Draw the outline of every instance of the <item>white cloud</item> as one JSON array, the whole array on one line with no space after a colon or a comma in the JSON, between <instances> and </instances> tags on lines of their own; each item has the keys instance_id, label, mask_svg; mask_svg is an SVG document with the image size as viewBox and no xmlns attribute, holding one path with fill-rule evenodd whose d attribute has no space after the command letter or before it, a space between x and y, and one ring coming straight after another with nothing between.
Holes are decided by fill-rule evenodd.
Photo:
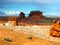
<instances>
[{"instance_id":1,"label":"white cloud","mask_svg":"<svg viewBox=\"0 0 60 45\"><path fill-rule=\"evenodd\" d=\"M47 13L43 13L43 15L48 16L59 16L60 14L60 13L54 12L45 12Z\"/></svg>"},{"instance_id":2,"label":"white cloud","mask_svg":"<svg viewBox=\"0 0 60 45\"><path fill-rule=\"evenodd\" d=\"M11 15L15 16L18 16L20 12L20 11L16 11L12 10L14 11L5 11L4 13L8 16L13 16ZM24 12L25 14L29 14L31 12L27 12L21 11Z\"/></svg>"},{"instance_id":3,"label":"white cloud","mask_svg":"<svg viewBox=\"0 0 60 45\"><path fill-rule=\"evenodd\" d=\"M23 13L29 14L31 12L25 12Z\"/></svg>"},{"instance_id":4,"label":"white cloud","mask_svg":"<svg viewBox=\"0 0 60 45\"><path fill-rule=\"evenodd\" d=\"M16 15L17 13L17 15L21 12L17 11L5 11L5 14L8 15Z\"/></svg>"}]
</instances>

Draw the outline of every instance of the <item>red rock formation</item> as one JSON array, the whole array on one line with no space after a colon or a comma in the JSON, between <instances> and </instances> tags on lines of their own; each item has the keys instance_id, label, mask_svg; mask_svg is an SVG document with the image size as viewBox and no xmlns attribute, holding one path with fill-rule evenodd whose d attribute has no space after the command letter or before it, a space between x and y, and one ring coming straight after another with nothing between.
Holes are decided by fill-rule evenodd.
<instances>
[{"instance_id":1,"label":"red rock formation","mask_svg":"<svg viewBox=\"0 0 60 45\"><path fill-rule=\"evenodd\" d=\"M18 26L18 22L25 22L26 18L25 20L25 14L22 12L21 12L18 17L16 21L16 22Z\"/></svg>"},{"instance_id":2,"label":"red rock formation","mask_svg":"<svg viewBox=\"0 0 60 45\"><path fill-rule=\"evenodd\" d=\"M25 14L22 12L21 12L18 17L17 20L18 21L23 21L21 20L25 19Z\"/></svg>"},{"instance_id":3,"label":"red rock formation","mask_svg":"<svg viewBox=\"0 0 60 45\"><path fill-rule=\"evenodd\" d=\"M8 21L16 21L16 17L12 16L9 16L8 19Z\"/></svg>"},{"instance_id":4,"label":"red rock formation","mask_svg":"<svg viewBox=\"0 0 60 45\"><path fill-rule=\"evenodd\" d=\"M42 13L43 12L37 11L31 11L29 15L29 19L32 20L38 20L45 19L47 18L43 16Z\"/></svg>"},{"instance_id":5,"label":"red rock formation","mask_svg":"<svg viewBox=\"0 0 60 45\"><path fill-rule=\"evenodd\" d=\"M21 20L25 18L25 14L22 12L20 13L18 18Z\"/></svg>"},{"instance_id":6,"label":"red rock formation","mask_svg":"<svg viewBox=\"0 0 60 45\"><path fill-rule=\"evenodd\" d=\"M17 24L18 22L25 22L26 19L25 19L25 14L23 12L20 13L17 19ZM17 25L18 25L18 24Z\"/></svg>"},{"instance_id":7,"label":"red rock formation","mask_svg":"<svg viewBox=\"0 0 60 45\"><path fill-rule=\"evenodd\" d=\"M17 24L18 26L18 22L23 22L26 23L24 22L31 23L37 23L41 20L45 19L47 18L43 16L42 13L43 12L37 11L31 11L28 17L26 18L24 13L22 11L20 14L18 18L17 19Z\"/></svg>"}]
</instances>

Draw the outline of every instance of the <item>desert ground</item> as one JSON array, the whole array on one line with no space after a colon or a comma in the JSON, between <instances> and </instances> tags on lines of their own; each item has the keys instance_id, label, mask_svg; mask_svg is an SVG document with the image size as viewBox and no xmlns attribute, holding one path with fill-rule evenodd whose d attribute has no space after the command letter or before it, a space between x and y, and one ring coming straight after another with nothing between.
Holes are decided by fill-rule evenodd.
<instances>
[{"instance_id":1,"label":"desert ground","mask_svg":"<svg viewBox=\"0 0 60 45\"><path fill-rule=\"evenodd\" d=\"M0 26L0 45L60 45L60 38L58 37L51 37L50 35L50 31L51 25L42 25L38 26L35 25L31 26ZM30 36L33 38L31 39L27 38ZM8 42L6 39L9 39ZM9 42L10 39L12 41Z\"/></svg>"}]
</instances>

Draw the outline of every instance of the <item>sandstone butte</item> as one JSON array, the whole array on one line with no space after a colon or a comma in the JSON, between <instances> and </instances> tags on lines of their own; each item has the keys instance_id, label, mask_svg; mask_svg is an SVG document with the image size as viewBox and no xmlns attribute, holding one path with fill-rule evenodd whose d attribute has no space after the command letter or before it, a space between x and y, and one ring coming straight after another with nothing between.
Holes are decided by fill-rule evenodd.
<instances>
[{"instance_id":1,"label":"sandstone butte","mask_svg":"<svg viewBox=\"0 0 60 45\"><path fill-rule=\"evenodd\" d=\"M38 21L44 19L48 19L44 16L43 16L41 11L31 11L28 17L26 18L24 13L22 12L20 13L17 19L18 23L20 21L28 21L26 20L33 21Z\"/></svg>"},{"instance_id":2,"label":"sandstone butte","mask_svg":"<svg viewBox=\"0 0 60 45\"><path fill-rule=\"evenodd\" d=\"M60 43L53 42L42 39L41 39L37 37L33 37L32 35L32 39L27 39L28 35L22 34L24 33L19 33L9 29L4 28L0 28L0 45L60 45ZM4 40L4 38L8 38L12 40L12 42L8 42Z\"/></svg>"},{"instance_id":3,"label":"sandstone butte","mask_svg":"<svg viewBox=\"0 0 60 45\"><path fill-rule=\"evenodd\" d=\"M43 16L41 11L32 11L30 12L28 17L25 17L25 14L22 12L19 14L19 16L18 16L16 21L17 21L18 25L25 25L24 23L27 23L29 25L30 24L30 25L40 25L38 23L40 20L47 20L47 18L45 16ZM24 24L21 24L21 22ZM37 24L36 24L37 23Z\"/></svg>"},{"instance_id":4,"label":"sandstone butte","mask_svg":"<svg viewBox=\"0 0 60 45\"><path fill-rule=\"evenodd\" d=\"M33 21L36 20L34 21L38 20L37 21L44 19L48 19L44 16L43 16L41 11L31 11L29 15L29 18L27 18Z\"/></svg>"}]
</instances>

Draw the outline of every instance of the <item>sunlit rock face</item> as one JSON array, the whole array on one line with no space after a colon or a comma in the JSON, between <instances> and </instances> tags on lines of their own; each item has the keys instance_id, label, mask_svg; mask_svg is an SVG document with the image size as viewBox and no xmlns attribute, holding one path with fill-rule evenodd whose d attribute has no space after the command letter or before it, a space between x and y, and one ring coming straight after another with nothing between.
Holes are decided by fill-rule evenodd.
<instances>
[{"instance_id":1,"label":"sunlit rock face","mask_svg":"<svg viewBox=\"0 0 60 45\"><path fill-rule=\"evenodd\" d=\"M54 37L60 37L60 20L56 21L55 21L51 27L50 35Z\"/></svg>"},{"instance_id":2,"label":"sunlit rock face","mask_svg":"<svg viewBox=\"0 0 60 45\"><path fill-rule=\"evenodd\" d=\"M16 26L16 21L7 21L9 22L5 23L5 26Z\"/></svg>"},{"instance_id":3,"label":"sunlit rock face","mask_svg":"<svg viewBox=\"0 0 60 45\"><path fill-rule=\"evenodd\" d=\"M42 19L46 19L47 18L43 16L42 13L43 12L37 11L31 11L29 15L29 19L32 20L37 20L37 21Z\"/></svg>"},{"instance_id":4,"label":"sunlit rock face","mask_svg":"<svg viewBox=\"0 0 60 45\"><path fill-rule=\"evenodd\" d=\"M8 22L4 25L9 26L16 26L16 17L11 16L11 17L8 18Z\"/></svg>"}]
</instances>

